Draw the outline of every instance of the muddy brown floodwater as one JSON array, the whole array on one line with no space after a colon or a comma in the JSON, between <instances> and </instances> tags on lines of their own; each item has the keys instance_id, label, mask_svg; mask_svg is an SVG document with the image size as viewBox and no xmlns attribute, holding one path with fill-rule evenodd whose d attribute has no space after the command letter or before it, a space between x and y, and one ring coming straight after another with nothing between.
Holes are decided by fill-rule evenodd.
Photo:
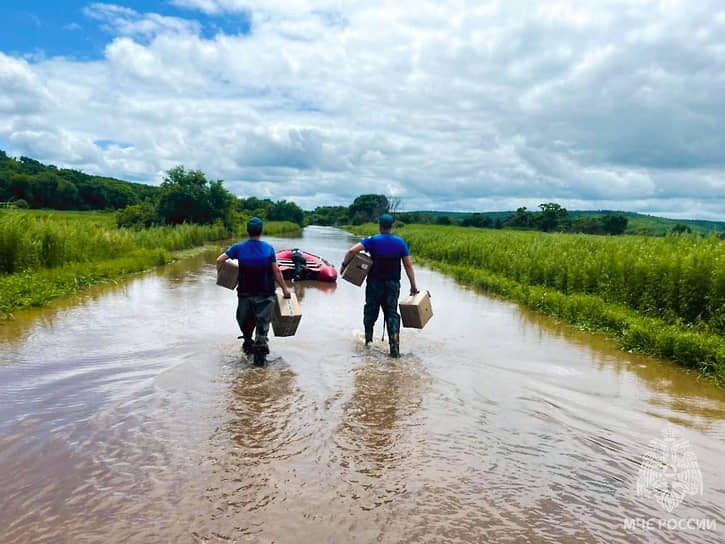
<instances>
[{"instance_id":1,"label":"muddy brown floodwater","mask_svg":"<svg viewBox=\"0 0 725 544\"><path fill-rule=\"evenodd\" d=\"M215 285L214 251L118 285L93 289L80 298L21 315L0 330L0 543L73 542L315 542L724 542L725 529L725 392L670 364L618 351L610 341L559 325L511 304L477 294L430 270L418 268L419 287L431 290L435 316L424 330L402 330L400 360L389 360L378 321L375 346L366 349L361 341L363 290L350 284L295 286L305 312L295 338L271 338L271 364L254 369L241 353L234 315L236 294ZM308 227L300 240L269 239L277 249L298 246L338 264L354 239L340 230ZM641 473L674 484L673 491L692 490L670 513L636 486ZM670 453L668 465L640 465L648 452ZM683 478L695 486L677 486Z\"/></svg>"}]
</instances>

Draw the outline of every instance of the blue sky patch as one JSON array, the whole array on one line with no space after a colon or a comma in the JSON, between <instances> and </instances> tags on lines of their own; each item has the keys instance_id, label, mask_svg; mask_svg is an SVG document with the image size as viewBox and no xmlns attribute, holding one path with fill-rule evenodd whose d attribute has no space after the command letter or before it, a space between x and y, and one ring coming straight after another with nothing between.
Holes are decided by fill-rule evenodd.
<instances>
[{"instance_id":1,"label":"blue sky patch","mask_svg":"<svg viewBox=\"0 0 725 544\"><path fill-rule=\"evenodd\" d=\"M41 59L61 56L84 61L102 59L105 47L114 37L109 31L109 25L84 13L84 9L95 4L89 1L67 0L60 2L53 0L29 0L24 2L14 1L3 1L0 5L0 19L3 23L3 30L0 34L0 51L15 56L21 56L32 59ZM130 0L122 2L123 7L136 11L139 16L150 13L182 19L200 25L200 36L209 39L220 33L231 35L251 33L251 13L226 14L211 16L197 11L181 8L165 3ZM142 37L134 37L140 41L144 41Z\"/></svg>"},{"instance_id":2,"label":"blue sky patch","mask_svg":"<svg viewBox=\"0 0 725 544\"><path fill-rule=\"evenodd\" d=\"M131 148L134 146L131 144L125 143L112 140L105 140L101 139L103 140L98 140L94 141L95 145L104 150L106 150L111 147L116 146L125 149Z\"/></svg>"}]
</instances>

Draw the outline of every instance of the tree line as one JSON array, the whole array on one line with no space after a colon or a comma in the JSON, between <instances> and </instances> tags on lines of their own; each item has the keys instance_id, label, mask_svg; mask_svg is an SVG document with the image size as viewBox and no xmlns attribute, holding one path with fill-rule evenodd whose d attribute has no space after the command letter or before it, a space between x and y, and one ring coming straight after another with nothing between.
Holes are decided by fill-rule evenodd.
<instances>
[{"instance_id":1,"label":"tree line","mask_svg":"<svg viewBox=\"0 0 725 544\"><path fill-rule=\"evenodd\" d=\"M121 227L146 227L187 223L210 224L221 221L230 229L235 228L243 216L256 215L269 221L290 221L302 226L304 222L304 211L293 202L254 198L237 198L224 187L222 180L209 180L201 170L187 170L181 165L168 170L160 187L91 175L71 169L60 169L53 165L46 165L28 157L12 158L0 149L0 200L18 208L72 210L119 210L117 221Z\"/></svg>"},{"instance_id":2,"label":"tree line","mask_svg":"<svg viewBox=\"0 0 725 544\"><path fill-rule=\"evenodd\" d=\"M154 196L159 188L143 184L128 182L106 177L94 176L73 169L60 169L53 165L45 165L31 158L22 156L18 159L8 157L4 151L0 150L0 202L13 202L16 207L27 208L47 208L65 210L88 210L121 209Z\"/></svg>"},{"instance_id":3,"label":"tree line","mask_svg":"<svg viewBox=\"0 0 725 544\"><path fill-rule=\"evenodd\" d=\"M361 194L348 206L319 206L311 211L303 211L296 203L285 200L274 201L255 197L236 197L225 188L222 180L208 180L201 170L186 170L182 165L168 170L160 187L87 174L73 169L60 169L53 165L46 165L28 157L12 158L0 149L0 202L9 202L16 207L68 210L119 210L118 225L125 227L149 227L153 225L190 223L210 224L221 220L229 229L235 229L242 217L257 216L270 221L289 221L302 226L307 224L337 226L375 222L381 213L392 213L400 225L405 223L452 225L476 228L530 230L616 235L624 233L628 225L628 217L615 213L572 218L565 207L553 202L541 203L537 212L521 207L512 213L474 213L461 218L438 213L398 211L400 200L379 194ZM677 224L671 232L684 233L691 231L686 224Z\"/></svg>"},{"instance_id":4,"label":"tree line","mask_svg":"<svg viewBox=\"0 0 725 544\"><path fill-rule=\"evenodd\" d=\"M209 181L201 170L187 170L181 165L169 170L163 180L157 197L129 207L118 213L118 226L127 227L142 226L147 227L157 224L180 224L185 223L208 224L220 221L231 231L237 230L244 217L256 216L268 221L288 221L304 226L304 211L294 203L285 200L275 201L253 197L245 198L238 198L224 188L222 180Z\"/></svg>"},{"instance_id":5,"label":"tree line","mask_svg":"<svg viewBox=\"0 0 725 544\"><path fill-rule=\"evenodd\" d=\"M597 217L571 218L566 209L556 203L543 203L539 205L540 211L536 212L529 211L526 207L521 207L507 216L497 213L495 218L488 214L474 213L462 219L454 218L444 214L435 214L423 212L395 212L396 202L383 195L369 194L358 196L350 206L322 206L307 214L307 223L312 224L337 226L350 224L357 225L367 222L374 222L381 213L393 213L399 223L454 225L468 227L497 229L510 228L520 230L537 230L547 232L571 232L593 234L604 234L617 235L625 232L629 220L621 214L610 214Z\"/></svg>"},{"instance_id":6,"label":"tree line","mask_svg":"<svg viewBox=\"0 0 725 544\"><path fill-rule=\"evenodd\" d=\"M518 208L515 213L502 222L502 227L509 227L526 230L537 230L545 232L567 232L591 234L604 234L615 235L624 234L629 220L621 214L610 214L602 216L593 216L578 218L571 218L565 208L556 203L548 202L539 205L540 212L531 212L525 207Z\"/></svg>"}]
</instances>

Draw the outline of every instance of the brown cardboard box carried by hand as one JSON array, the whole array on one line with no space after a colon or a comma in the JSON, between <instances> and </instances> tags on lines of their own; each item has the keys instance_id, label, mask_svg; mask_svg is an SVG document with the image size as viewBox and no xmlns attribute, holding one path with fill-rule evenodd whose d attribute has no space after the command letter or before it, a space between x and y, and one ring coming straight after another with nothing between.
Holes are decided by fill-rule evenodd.
<instances>
[{"instance_id":1,"label":"brown cardboard box carried by hand","mask_svg":"<svg viewBox=\"0 0 725 544\"><path fill-rule=\"evenodd\" d=\"M348 264L341 271L341 277L353 284L359 286L363 283L372 265L372 258L364 253L360 252L355 254Z\"/></svg>"},{"instance_id":2,"label":"brown cardboard box carried by hand","mask_svg":"<svg viewBox=\"0 0 725 544\"><path fill-rule=\"evenodd\" d=\"M223 262L221 267L217 272L217 279L216 284L233 290L237 286L239 275L239 268L238 261L234 259L228 259Z\"/></svg>"},{"instance_id":3,"label":"brown cardboard box carried by hand","mask_svg":"<svg viewBox=\"0 0 725 544\"><path fill-rule=\"evenodd\" d=\"M399 304L402 323L403 327L410 328L415 328L422 329L432 316L433 314L429 291L421 291L414 295L411 295L400 300Z\"/></svg>"},{"instance_id":4,"label":"brown cardboard box carried by hand","mask_svg":"<svg viewBox=\"0 0 725 544\"><path fill-rule=\"evenodd\" d=\"M301 308L294 292L292 292L290 298L286 299L281 291L277 291L274 312L272 320L272 326L275 336L279 337L294 336L302 316Z\"/></svg>"}]
</instances>

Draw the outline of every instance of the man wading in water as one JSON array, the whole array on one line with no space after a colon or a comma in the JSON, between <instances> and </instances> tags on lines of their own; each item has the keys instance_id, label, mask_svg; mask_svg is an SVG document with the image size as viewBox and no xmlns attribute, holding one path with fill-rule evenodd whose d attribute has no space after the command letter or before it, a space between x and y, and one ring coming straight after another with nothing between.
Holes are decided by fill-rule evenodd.
<instances>
[{"instance_id":1,"label":"man wading in water","mask_svg":"<svg viewBox=\"0 0 725 544\"><path fill-rule=\"evenodd\" d=\"M291 297L276 261L276 254L273 247L260 239L263 229L263 221L254 216L247 223L248 240L233 245L217 258L217 270L228 259L237 259L239 263L238 302L236 317L244 339L242 348L246 354L254 353L254 365L263 366L266 361L266 356L269 352L267 337L275 303L275 281L281 288L286 299ZM256 335L253 342L251 336L256 324Z\"/></svg>"},{"instance_id":2,"label":"man wading in water","mask_svg":"<svg viewBox=\"0 0 725 544\"><path fill-rule=\"evenodd\" d=\"M382 214L379 219L379 234L366 238L348 250L342 264L342 270L356 253L365 250L372 256L373 264L366 280L366 299L364 310L365 344L372 342L374 324L379 314L379 310L382 305L385 322L389 333L390 357L399 357L399 341L400 319L397 308L400 289L401 259L410 283L410 295L418 293L414 272L407 244L399 237L392 234L394 218L387 214Z\"/></svg>"}]
</instances>

